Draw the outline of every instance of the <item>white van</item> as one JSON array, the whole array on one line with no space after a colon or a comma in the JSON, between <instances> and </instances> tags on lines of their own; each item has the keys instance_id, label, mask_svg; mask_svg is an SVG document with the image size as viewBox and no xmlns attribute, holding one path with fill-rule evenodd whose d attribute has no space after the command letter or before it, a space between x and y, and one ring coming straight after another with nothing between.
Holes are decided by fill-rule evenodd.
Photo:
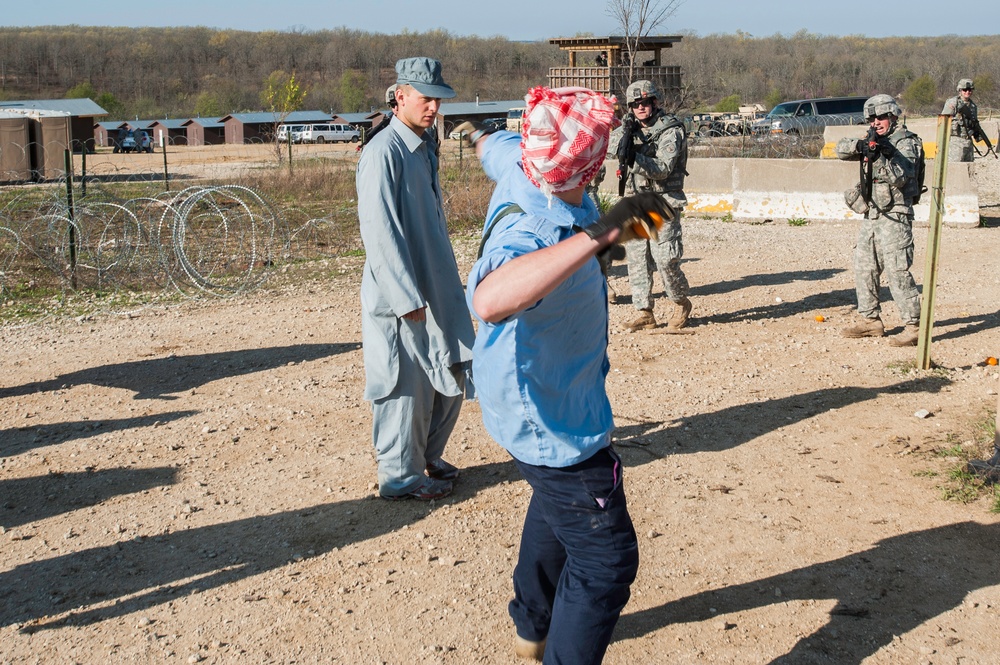
<instances>
[{"instance_id":1,"label":"white van","mask_svg":"<svg viewBox=\"0 0 1000 665\"><path fill-rule=\"evenodd\" d=\"M298 143L302 142L302 133L306 127L305 125L291 124L283 124L278 127L277 138L277 142L285 142L289 140L289 134L293 143Z\"/></svg>"},{"instance_id":2,"label":"white van","mask_svg":"<svg viewBox=\"0 0 1000 665\"><path fill-rule=\"evenodd\" d=\"M351 125L347 124L313 124L305 126L302 135L302 142L307 143L315 143L322 144L330 142L358 142L360 138L360 131Z\"/></svg>"}]
</instances>

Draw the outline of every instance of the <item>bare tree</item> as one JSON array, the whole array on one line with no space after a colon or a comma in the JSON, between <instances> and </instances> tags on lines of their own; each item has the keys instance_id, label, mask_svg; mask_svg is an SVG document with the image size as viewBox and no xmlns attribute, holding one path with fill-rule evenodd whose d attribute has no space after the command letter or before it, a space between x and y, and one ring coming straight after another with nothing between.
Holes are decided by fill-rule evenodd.
<instances>
[{"instance_id":1,"label":"bare tree","mask_svg":"<svg viewBox=\"0 0 1000 665\"><path fill-rule=\"evenodd\" d=\"M652 34L663 22L677 11L683 0L608 0L606 14L616 21L625 40L625 49L629 71L628 80L632 80L640 40Z\"/></svg>"}]
</instances>

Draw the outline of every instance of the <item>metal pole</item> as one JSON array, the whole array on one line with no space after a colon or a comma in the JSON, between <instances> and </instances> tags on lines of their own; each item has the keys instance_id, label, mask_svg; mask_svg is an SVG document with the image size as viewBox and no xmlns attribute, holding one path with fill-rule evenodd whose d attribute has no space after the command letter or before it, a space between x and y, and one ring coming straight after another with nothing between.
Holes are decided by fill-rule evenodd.
<instances>
[{"instance_id":1,"label":"metal pole","mask_svg":"<svg viewBox=\"0 0 1000 665\"><path fill-rule=\"evenodd\" d=\"M66 175L67 200L68 218L70 222L68 230L69 234L69 264L71 288L77 290L76 265L76 243L74 217L74 211L73 190L72 181L73 177L71 168L72 164L71 150L68 149L64 151L64 160Z\"/></svg>"},{"instance_id":2,"label":"metal pole","mask_svg":"<svg viewBox=\"0 0 1000 665\"><path fill-rule=\"evenodd\" d=\"M917 350L917 364L919 369L930 369L931 365L930 351L934 316L935 295L944 207L944 199L948 160L948 147L952 115L939 115L937 126L937 151L934 161L934 170L931 188L931 202L923 284L923 300L920 319Z\"/></svg>"},{"instance_id":3,"label":"metal pole","mask_svg":"<svg viewBox=\"0 0 1000 665\"><path fill-rule=\"evenodd\" d=\"M81 145L81 196L86 199L86 157L88 150L86 142L82 142Z\"/></svg>"},{"instance_id":4,"label":"metal pole","mask_svg":"<svg viewBox=\"0 0 1000 665\"><path fill-rule=\"evenodd\" d=\"M170 187L168 169L168 162L167 157L166 144L163 132L161 129L160 138L160 145L163 156L163 161L164 179L166 191L170 191Z\"/></svg>"},{"instance_id":5,"label":"metal pole","mask_svg":"<svg viewBox=\"0 0 1000 665\"><path fill-rule=\"evenodd\" d=\"M292 160L292 132L290 126L286 135L288 143L288 155L289 169L290 175L293 171Z\"/></svg>"}]
</instances>

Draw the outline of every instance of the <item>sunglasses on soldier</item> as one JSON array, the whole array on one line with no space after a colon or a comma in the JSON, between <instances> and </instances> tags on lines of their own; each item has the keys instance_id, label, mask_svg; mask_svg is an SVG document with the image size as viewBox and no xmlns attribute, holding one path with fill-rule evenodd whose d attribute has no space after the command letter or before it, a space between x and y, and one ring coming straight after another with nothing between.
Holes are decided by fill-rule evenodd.
<instances>
[{"instance_id":1,"label":"sunglasses on soldier","mask_svg":"<svg viewBox=\"0 0 1000 665\"><path fill-rule=\"evenodd\" d=\"M628 105L630 109L634 109L641 105L641 106L645 106L650 107L653 105L653 98L646 98L648 99L643 99L632 102Z\"/></svg>"}]
</instances>

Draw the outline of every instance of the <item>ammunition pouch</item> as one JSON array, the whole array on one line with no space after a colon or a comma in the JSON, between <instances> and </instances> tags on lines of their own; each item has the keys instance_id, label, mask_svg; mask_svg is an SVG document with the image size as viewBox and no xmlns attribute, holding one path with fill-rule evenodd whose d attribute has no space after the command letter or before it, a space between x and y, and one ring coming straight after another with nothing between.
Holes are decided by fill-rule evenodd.
<instances>
[{"instance_id":1,"label":"ammunition pouch","mask_svg":"<svg viewBox=\"0 0 1000 665\"><path fill-rule=\"evenodd\" d=\"M862 195L861 184L859 183L852 188L845 191L844 195L847 206L855 213L863 215L867 213L869 208Z\"/></svg>"}]
</instances>

